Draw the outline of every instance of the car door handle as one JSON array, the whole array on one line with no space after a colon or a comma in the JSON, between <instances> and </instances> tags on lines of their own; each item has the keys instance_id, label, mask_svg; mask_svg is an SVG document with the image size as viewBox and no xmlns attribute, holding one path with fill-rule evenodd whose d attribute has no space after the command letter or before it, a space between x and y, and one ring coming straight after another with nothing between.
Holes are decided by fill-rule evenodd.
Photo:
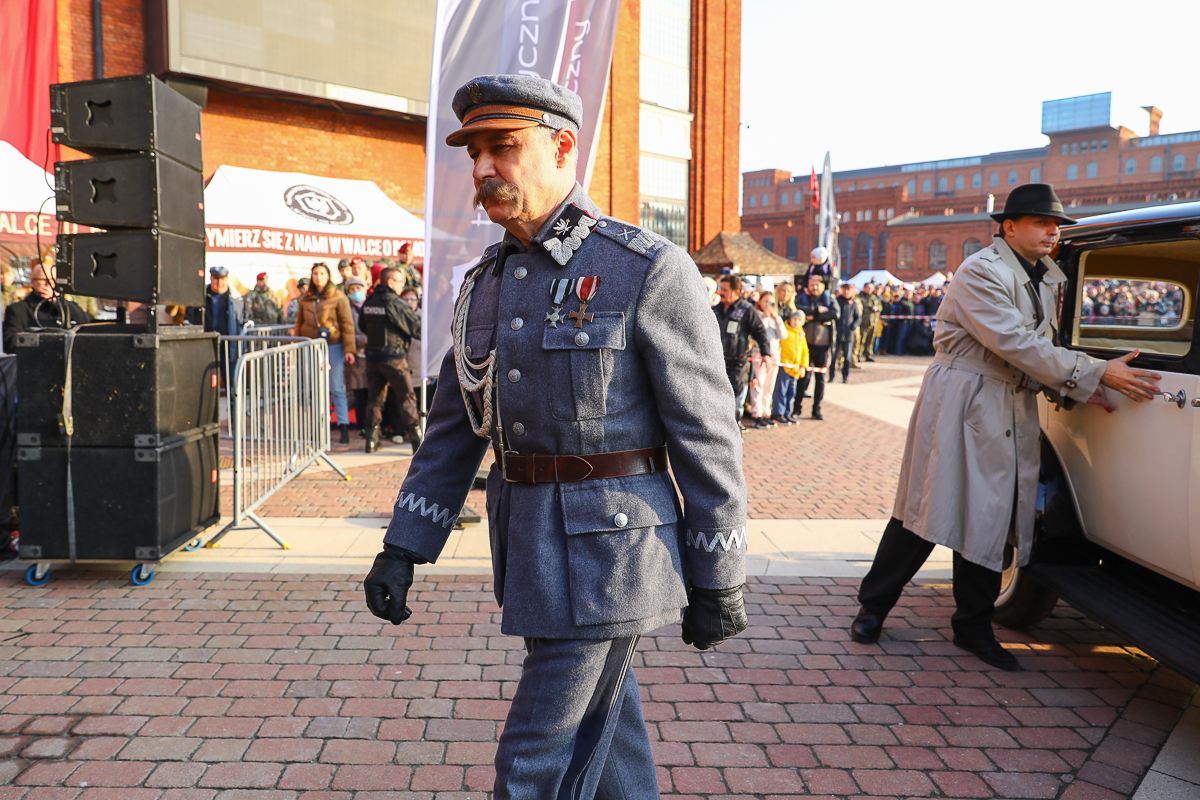
<instances>
[{"instance_id":1,"label":"car door handle","mask_svg":"<svg viewBox=\"0 0 1200 800\"><path fill-rule=\"evenodd\" d=\"M1173 395L1169 392L1162 392L1158 394L1166 401L1175 403L1181 409L1185 406L1187 399L1185 391L1181 389L1177 395ZM1193 406L1200 407L1200 397L1193 401Z\"/></svg>"}]
</instances>

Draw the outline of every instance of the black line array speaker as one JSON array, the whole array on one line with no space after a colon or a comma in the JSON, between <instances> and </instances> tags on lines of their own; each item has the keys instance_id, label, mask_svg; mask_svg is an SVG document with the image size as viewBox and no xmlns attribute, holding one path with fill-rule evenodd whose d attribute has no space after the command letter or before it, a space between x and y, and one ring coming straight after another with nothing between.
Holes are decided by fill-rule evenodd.
<instances>
[{"instance_id":1,"label":"black line array speaker","mask_svg":"<svg viewBox=\"0 0 1200 800\"><path fill-rule=\"evenodd\" d=\"M137 301L152 304L198 305L203 302L205 237L200 116L199 107L152 75L146 75L51 85L52 138L56 142L99 157L87 160L55 162L55 184L58 219L101 229L105 232L58 235L58 284L78 294ZM103 244L104 236L113 239L113 244Z\"/></svg>"},{"instance_id":2,"label":"black line array speaker","mask_svg":"<svg viewBox=\"0 0 1200 800\"><path fill-rule=\"evenodd\" d=\"M73 294L137 301L155 295L160 303L201 307L205 302L204 278L204 240L156 230L135 230L109 233L81 234L60 237L56 259L58 283Z\"/></svg>"},{"instance_id":3,"label":"black line array speaker","mask_svg":"<svg viewBox=\"0 0 1200 800\"><path fill-rule=\"evenodd\" d=\"M58 84L51 87L51 132L53 141L94 156L123 152L156 151L197 170L202 169L201 108L151 74L125 77Z\"/></svg>"}]
</instances>

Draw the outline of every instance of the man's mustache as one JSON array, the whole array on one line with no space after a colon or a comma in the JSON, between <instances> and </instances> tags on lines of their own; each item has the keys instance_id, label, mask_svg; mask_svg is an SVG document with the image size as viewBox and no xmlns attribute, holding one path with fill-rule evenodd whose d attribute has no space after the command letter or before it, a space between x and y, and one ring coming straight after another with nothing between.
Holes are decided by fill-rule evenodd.
<instances>
[{"instance_id":1,"label":"man's mustache","mask_svg":"<svg viewBox=\"0 0 1200 800\"><path fill-rule=\"evenodd\" d=\"M496 199L504 201L515 201L519 199L520 189L514 184L508 183L496 178L489 178L484 180L474 195L473 207L481 208L485 200Z\"/></svg>"}]
</instances>

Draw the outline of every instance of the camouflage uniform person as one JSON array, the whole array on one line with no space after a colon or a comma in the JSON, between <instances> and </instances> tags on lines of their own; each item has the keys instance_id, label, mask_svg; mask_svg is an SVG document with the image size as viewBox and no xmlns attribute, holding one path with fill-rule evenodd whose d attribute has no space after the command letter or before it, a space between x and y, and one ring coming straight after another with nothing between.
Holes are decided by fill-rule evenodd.
<instances>
[{"instance_id":1,"label":"camouflage uniform person","mask_svg":"<svg viewBox=\"0 0 1200 800\"><path fill-rule=\"evenodd\" d=\"M256 287L243 298L249 319L257 325L265 325L282 324L284 320L284 315L279 303L269 288L267 272L262 272L257 275Z\"/></svg>"},{"instance_id":2,"label":"camouflage uniform person","mask_svg":"<svg viewBox=\"0 0 1200 800\"><path fill-rule=\"evenodd\" d=\"M882 313L883 305L881 299L875 291L874 283L869 283L864 287L863 294L859 297L862 308L862 319L859 330L859 360L873 362L873 357L876 334Z\"/></svg>"}]
</instances>

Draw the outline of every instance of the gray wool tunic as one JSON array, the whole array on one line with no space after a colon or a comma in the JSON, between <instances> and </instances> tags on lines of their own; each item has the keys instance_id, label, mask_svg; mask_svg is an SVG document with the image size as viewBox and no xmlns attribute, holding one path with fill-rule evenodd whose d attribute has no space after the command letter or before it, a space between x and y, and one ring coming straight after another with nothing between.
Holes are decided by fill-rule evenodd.
<instances>
[{"instance_id":1,"label":"gray wool tunic","mask_svg":"<svg viewBox=\"0 0 1200 800\"><path fill-rule=\"evenodd\" d=\"M496 597L503 610L503 633L544 638L607 638L640 634L679 620L689 586L730 589L745 582L746 491L733 397L706 288L693 261L682 249L647 230L603 215L578 185L525 249L510 235L487 250L479 265L463 343L475 362L496 350L496 410L507 449L518 453L589 454L668 446L670 472L567 483L508 483L493 465L487 481L487 505ZM399 493L385 542L411 550L436 563L490 442L473 433L451 351L443 362L426 434ZM572 293L553 316L552 282L561 278L600 277L600 286L586 308L592 321L555 320L580 309L581 301ZM516 248L495 275L500 245ZM580 211L596 223L579 226ZM480 397L468 397L481 417Z\"/></svg>"}]
</instances>

